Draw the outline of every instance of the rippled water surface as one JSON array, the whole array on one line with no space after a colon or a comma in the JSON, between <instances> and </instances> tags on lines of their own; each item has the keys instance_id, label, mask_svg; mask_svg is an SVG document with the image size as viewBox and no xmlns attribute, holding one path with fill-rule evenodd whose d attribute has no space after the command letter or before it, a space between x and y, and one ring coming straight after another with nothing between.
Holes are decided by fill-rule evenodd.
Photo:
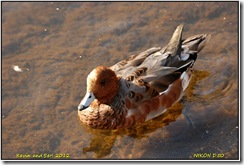
<instances>
[{"instance_id":1,"label":"rippled water surface","mask_svg":"<svg viewBox=\"0 0 244 165\"><path fill-rule=\"evenodd\" d=\"M114 2L2 2L2 159L122 159L159 159L163 160L182 159L239 159L239 150L238 71L238 2ZM78 121L77 107L86 90L86 78L89 72L98 65L105 65L110 66L132 54L139 53L149 48L166 45L176 27L183 22L184 30L183 37L201 33L211 34L212 38L206 47L202 50L196 63L194 75L190 84L182 99L166 112L158 117L134 128L111 131L103 131L88 128Z\"/></svg>"}]
</instances>

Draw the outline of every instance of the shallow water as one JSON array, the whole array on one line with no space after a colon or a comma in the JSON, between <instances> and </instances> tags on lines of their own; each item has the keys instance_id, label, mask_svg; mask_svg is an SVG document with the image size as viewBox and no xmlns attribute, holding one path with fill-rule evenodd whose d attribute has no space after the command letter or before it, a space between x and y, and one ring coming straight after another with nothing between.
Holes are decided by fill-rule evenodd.
<instances>
[{"instance_id":1,"label":"shallow water","mask_svg":"<svg viewBox=\"0 0 244 165\"><path fill-rule=\"evenodd\" d=\"M238 2L80 2L2 2L2 159L158 159L162 160L183 159L239 159L238 63ZM105 65L110 66L132 54L139 53L151 47L164 46L169 40L177 25L184 23L184 37L201 33L212 34L210 42L201 52L195 65L195 72L190 84L182 99L162 115L135 128L111 131L104 131L88 128L78 121L77 107L86 90L86 78L89 72L98 65Z\"/></svg>"}]
</instances>

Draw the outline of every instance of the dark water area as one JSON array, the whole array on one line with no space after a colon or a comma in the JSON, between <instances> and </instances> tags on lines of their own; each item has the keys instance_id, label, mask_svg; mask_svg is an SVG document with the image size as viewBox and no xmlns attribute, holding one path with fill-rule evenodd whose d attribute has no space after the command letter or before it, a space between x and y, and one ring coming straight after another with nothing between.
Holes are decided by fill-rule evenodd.
<instances>
[{"instance_id":1,"label":"dark water area","mask_svg":"<svg viewBox=\"0 0 244 165\"><path fill-rule=\"evenodd\" d=\"M2 131L2 159L121 159L192 160L220 160L227 159L234 160L239 159L239 105L238 64L239 60L238 51L238 16L239 6L238 2L2 2L2 109L1 113ZM111 131L104 131L88 128L79 121L76 108L86 91L86 77L92 69L99 65L110 66L130 55L139 53L151 47L165 46L168 42L175 29L180 24L184 24L183 38L193 35L204 33L213 35L207 45L200 53L195 65L195 71L190 84L182 99L162 115L134 128Z\"/></svg>"}]
</instances>

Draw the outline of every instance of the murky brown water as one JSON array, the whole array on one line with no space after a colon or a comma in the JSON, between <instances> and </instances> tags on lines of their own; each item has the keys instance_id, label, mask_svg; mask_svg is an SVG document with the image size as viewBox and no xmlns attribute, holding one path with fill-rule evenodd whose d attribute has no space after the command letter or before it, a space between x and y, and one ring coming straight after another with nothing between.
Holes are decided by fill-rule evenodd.
<instances>
[{"instance_id":1,"label":"murky brown water","mask_svg":"<svg viewBox=\"0 0 244 165\"><path fill-rule=\"evenodd\" d=\"M238 2L119 2L85 2L10 2L2 2L2 159L38 159L98 159L158 159L162 160L183 159L239 159L238 62ZM200 33L205 33L213 35L210 41L200 54L195 66L196 71L189 87L182 100L162 115L135 128L113 131L105 131L90 129L79 122L77 114L77 106L85 93L87 75L95 67L102 64L109 66L134 53L139 53L151 47L158 46L164 46L169 40L177 25L183 23L185 26L183 36L188 36Z\"/></svg>"}]
</instances>

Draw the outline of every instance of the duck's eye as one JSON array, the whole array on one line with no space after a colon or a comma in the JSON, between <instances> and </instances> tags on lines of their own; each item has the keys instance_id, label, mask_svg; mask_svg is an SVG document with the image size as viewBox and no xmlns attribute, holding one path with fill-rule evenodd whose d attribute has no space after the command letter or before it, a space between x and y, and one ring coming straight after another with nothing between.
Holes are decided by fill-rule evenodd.
<instances>
[{"instance_id":1,"label":"duck's eye","mask_svg":"<svg viewBox=\"0 0 244 165\"><path fill-rule=\"evenodd\" d=\"M101 85L105 85L106 81L106 79L104 79L100 81L100 83Z\"/></svg>"}]
</instances>

